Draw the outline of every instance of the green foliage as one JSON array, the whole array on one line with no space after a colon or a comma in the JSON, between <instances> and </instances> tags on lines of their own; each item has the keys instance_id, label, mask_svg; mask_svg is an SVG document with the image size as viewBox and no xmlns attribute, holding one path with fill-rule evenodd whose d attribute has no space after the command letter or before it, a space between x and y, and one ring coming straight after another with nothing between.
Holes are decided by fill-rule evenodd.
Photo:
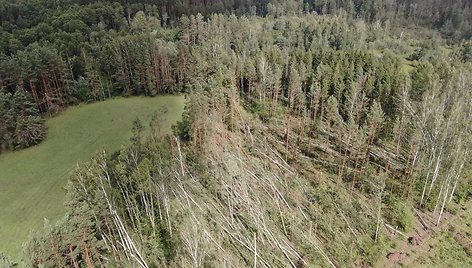
<instances>
[{"instance_id":1,"label":"green foliage","mask_svg":"<svg viewBox=\"0 0 472 268\"><path fill-rule=\"evenodd\" d=\"M384 210L384 215L390 225L394 226L398 226L401 230L406 231L410 231L413 226L415 216L413 213L411 205L403 200L397 197L392 194L388 194L386 198L385 203L388 207L388 209Z\"/></svg>"},{"instance_id":2,"label":"green foliage","mask_svg":"<svg viewBox=\"0 0 472 268\"><path fill-rule=\"evenodd\" d=\"M77 104L88 101L89 97L89 86L87 81L84 77L80 77L77 79L78 80L73 82L71 95L70 98L70 103L73 104Z\"/></svg>"},{"instance_id":3,"label":"green foliage","mask_svg":"<svg viewBox=\"0 0 472 268\"><path fill-rule=\"evenodd\" d=\"M472 169L467 169L463 176L463 177L458 178L460 179L456 188L455 201L459 204L465 202L470 199L471 196L472 198L472 181L471 179L467 179L468 177L470 178L470 174L472 173Z\"/></svg>"},{"instance_id":4,"label":"green foliage","mask_svg":"<svg viewBox=\"0 0 472 268\"><path fill-rule=\"evenodd\" d=\"M430 246L428 253L418 257L415 265L420 265L425 267L444 266L446 265L452 267L468 267L472 265L472 262L470 254L467 250L467 246L465 246L459 242L458 237L465 234L461 232L456 232L449 230L445 230L433 239ZM465 241L460 241L463 243Z\"/></svg>"},{"instance_id":5,"label":"green foliage","mask_svg":"<svg viewBox=\"0 0 472 268\"><path fill-rule=\"evenodd\" d=\"M259 116L260 119L264 122L268 122L271 118L273 115L272 106L269 104L271 103L263 102L256 102L258 103L254 103L250 109L251 112Z\"/></svg>"},{"instance_id":6,"label":"green foliage","mask_svg":"<svg viewBox=\"0 0 472 268\"><path fill-rule=\"evenodd\" d=\"M202 129L206 119L205 116L207 115L209 107L208 98L206 93L198 83L191 91L191 93L187 96L188 100L185 106L184 112L182 116L182 121L177 124L174 130L181 138L188 141L194 139L195 143L204 130Z\"/></svg>"},{"instance_id":7,"label":"green foliage","mask_svg":"<svg viewBox=\"0 0 472 268\"><path fill-rule=\"evenodd\" d=\"M388 239L386 235L380 235L379 239L377 241L370 244L364 250L365 254L363 257L363 261L369 265L370 266L375 266L375 264L378 260L387 255L392 248L394 248L394 245L392 241Z\"/></svg>"},{"instance_id":8,"label":"green foliage","mask_svg":"<svg viewBox=\"0 0 472 268\"><path fill-rule=\"evenodd\" d=\"M66 204L68 215L54 226L45 225L45 232L35 235L27 244L25 248L26 254L29 257L28 264L34 267L45 266L61 266L65 267L78 266L88 266L105 261L101 258L106 251L106 244L102 241L100 236L96 232L105 226L98 226L108 216L104 202L80 194L80 190L69 183L66 188L68 195L66 198ZM50 244L52 247L45 247L44 244Z\"/></svg>"},{"instance_id":9,"label":"green foliage","mask_svg":"<svg viewBox=\"0 0 472 268\"><path fill-rule=\"evenodd\" d=\"M282 80L284 96L299 113L303 113L307 90L312 82L319 82L323 92L327 91L337 99L341 108L345 101L343 95L353 82L367 76L366 95L380 103L390 122L397 116L397 93L402 81L396 74L400 65L386 53L379 61L364 51L364 39L357 41L358 37L372 33L370 41L375 42L384 37L395 19L419 17L418 22L427 22L440 27L449 24L458 26L465 32L471 25L461 24L459 18L469 18L471 13L469 9L459 8L460 4L450 6L446 11L438 9L441 18L429 19L421 12L428 8L436 8L430 3L410 3L424 7L413 10L394 0L391 6L384 2L377 4L371 1L268 1L211 1L203 5L201 1L182 1L178 2L141 0L131 3L120 1L103 2L99 1L66 1L56 5L43 0L36 0L31 3L27 1L14 2L6 0L5 9L0 10L0 19L4 24L0 33L9 42L0 47L0 84L13 93L19 85L32 94L39 111L55 113L67 105L94 100L99 100L116 95L151 95L177 92L221 70L215 59L208 59L203 51L211 46L207 40L219 26L229 35L213 44L223 40L230 43L207 52L224 62L233 56L243 63L241 70L244 75L238 79L242 90L250 92L254 83L263 83L267 86L276 85ZM252 21L256 18L252 15L268 15L273 21L264 24L264 34L262 40L256 40L240 30L248 27L248 17L231 24L223 22L221 15L205 16L212 13L225 11L240 14L247 12ZM320 14L341 14L345 16L334 19L293 23L289 20L283 19L283 15L308 14L313 10ZM413 79L413 98L420 98L425 86L420 74L418 79ZM356 22L360 27L349 26L351 18L362 18L368 22L382 21L386 24L367 26L361 22ZM320 77L311 72L329 65L329 72ZM467 44L461 50L462 58L467 61ZM230 55L224 50L232 46L237 55ZM283 65L283 56L291 59ZM279 70L287 70L282 79ZM242 57L241 51L247 52L248 57ZM181 21L181 28L177 27L177 19ZM292 53L285 50L297 47ZM273 43L277 48L269 47L268 43ZM262 91L263 87L259 86L257 90Z\"/></svg>"},{"instance_id":10,"label":"green foliage","mask_svg":"<svg viewBox=\"0 0 472 268\"><path fill-rule=\"evenodd\" d=\"M470 41L467 42L463 44L462 45L460 49L460 56L464 62L472 62L472 42Z\"/></svg>"},{"instance_id":11,"label":"green foliage","mask_svg":"<svg viewBox=\"0 0 472 268\"><path fill-rule=\"evenodd\" d=\"M18 89L13 95L4 91L3 89L0 89L0 152L4 150L10 150L28 147L40 143L43 139L45 135L45 131L44 120L40 117L37 109L31 99L24 91L25 90Z\"/></svg>"},{"instance_id":12,"label":"green foliage","mask_svg":"<svg viewBox=\"0 0 472 268\"><path fill-rule=\"evenodd\" d=\"M423 100L423 96L425 92L429 90L434 84L438 80L435 76L435 72L434 68L431 63L427 62L420 62L419 64L413 73L411 78L412 82L411 96L413 100L418 101Z\"/></svg>"}]
</instances>

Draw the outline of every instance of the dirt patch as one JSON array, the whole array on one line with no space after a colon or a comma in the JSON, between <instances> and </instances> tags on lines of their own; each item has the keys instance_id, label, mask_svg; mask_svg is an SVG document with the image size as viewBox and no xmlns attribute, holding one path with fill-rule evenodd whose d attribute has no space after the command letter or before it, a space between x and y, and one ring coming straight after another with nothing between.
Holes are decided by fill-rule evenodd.
<instances>
[{"instance_id":1,"label":"dirt patch","mask_svg":"<svg viewBox=\"0 0 472 268\"><path fill-rule=\"evenodd\" d=\"M389 253L387 256L388 260L395 263L399 263L400 262L408 257L408 254L404 252L397 252L393 253Z\"/></svg>"},{"instance_id":2,"label":"dirt patch","mask_svg":"<svg viewBox=\"0 0 472 268\"><path fill-rule=\"evenodd\" d=\"M387 255L385 259L376 263L375 267L397 267L400 265L403 267L416 267L418 263L415 262L422 256L428 256L430 250L432 245L440 235L449 230L456 230L453 238L461 245L468 256L472 258L472 232L469 225L471 221L470 217L465 217L472 207L472 200L469 200L467 203L457 208L457 213L444 213L440 225L437 225L437 218L430 212L425 212L417 211L417 216L413 228L408 234L408 240L397 239L398 243L396 247L391 253ZM391 239L396 239L391 235Z\"/></svg>"},{"instance_id":3,"label":"dirt patch","mask_svg":"<svg viewBox=\"0 0 472 268\"><path fill-rule=\"evenodd\" d=\"M454 237L456 241L460 244L470 257L471 255L472 257L472 239L466 234L460 233L456 233Z\"/></svg>"}]
</instances>

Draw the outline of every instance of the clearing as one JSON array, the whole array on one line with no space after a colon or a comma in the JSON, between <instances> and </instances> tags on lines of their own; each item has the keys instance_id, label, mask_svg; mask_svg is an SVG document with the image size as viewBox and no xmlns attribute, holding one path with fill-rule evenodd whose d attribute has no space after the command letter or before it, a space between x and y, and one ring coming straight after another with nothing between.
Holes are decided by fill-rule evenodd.
<instances>
[{"instance_id":1,"label":"clearing","mask_svg":"<svg viewBox=\"0 0 472 268\"><path fill-rule=\"evenodd\" d=\"M472 267L472 242L471 238L472 232L472 214L469 212L472 207L472 201L469 201L461 205L453 204L454 213L445 212L440 225L436 226L437 215L433 219L432 212L417 212L421 217L416 218L413 230L406 235L413 238L412 244L399 236L397 247L384 259L377 263L376 267L463 267ZM423 223L419 220L423 220Z\"/></svg>"},{"instance_id":2,"label":"clearing","mask_svg":"<svg viewBox=\"0 0 472 268\"><path fill-rule=\"evenodd\" d=\"M45 218L53 222L61 217L64 213L63 203L65 195L64 187L71 172L78 162L87 161L99 150L115 151L128 141L131 136L132 122L138 117L147 128L154 113L165 110L164 118L159 120L165 130L170 131L172 125L181 118L185 101L183 96L160 96L152 98L139 97L125 98L119 98L106 101L72 107L66 110L59 115L47 120L48 131L46 140L39 145L24 150L0 154L0 251L18 260L22 254L21 249L23 244L28 238L32 230L43 228Z\"/></svg>"}]
</instances>

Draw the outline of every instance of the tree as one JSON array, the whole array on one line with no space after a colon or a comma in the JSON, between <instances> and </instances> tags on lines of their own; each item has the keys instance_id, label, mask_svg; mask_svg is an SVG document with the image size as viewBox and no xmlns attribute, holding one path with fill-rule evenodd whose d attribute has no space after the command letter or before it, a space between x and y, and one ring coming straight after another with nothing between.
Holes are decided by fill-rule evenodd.
<instances>
[{"instance_id":1,"label":"tree","mask_svg":"<svg viewBox=\"0 0 472 268\"><path fill-rule=\"evenodd\" d=\"M44 119L39 114L37 109L30 96L26 95L25 89L18 88L13 95L4 92L0 88L0 150L24 148L40 143L44 139L45 133Z\"/></svg>"},{"instance_id":2,"label":"tree","mask_svg":"<svg viewBox=\"0 0 472 268\"><path fill-rule=\"evenodd\" d=\"M368 160L370 152L370 149L376 138L383 126L385 116L381 107L379 103L374 100L369 111L367 115L366 124L364 128L367 134L367 142L366 147L365 158L364 162Z\"/></svg>"},{"instance_id":3,"label":"tree","mask_svg":"<svg viewBox=\"0 0 472 268\"><path fill-rule=\"evenodd\" d=\"M324 119L325 119L325 132L326 138L325 142L327 147L330 145L330 141L336 144L341 136L338 136L342 133L343 123L344 123L339 113L339 105L338 101L335 96L331 96L327 99L326 106L326 111Z\"/></svg>"}]
</instances>

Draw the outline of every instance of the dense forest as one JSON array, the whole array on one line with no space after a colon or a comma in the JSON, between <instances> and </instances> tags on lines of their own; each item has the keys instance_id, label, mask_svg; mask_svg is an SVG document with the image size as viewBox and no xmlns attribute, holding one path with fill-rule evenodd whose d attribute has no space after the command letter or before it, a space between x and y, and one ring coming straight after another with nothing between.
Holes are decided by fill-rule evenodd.
<instances>
[{"instance_id":1,"label":"dense forest","mask_svg":"<svg viewBox=\"0 0 472 268\"><path fill-rule=\"evenodd\" d=\"M451 40L462 40L471 36L472 9L469 1L366 1L333 1L184 1L55 1L37 0L33 1L1 0L0 5L0 86L5 94L15 94L17 90L24 91L23 105L27 107L32 100L35 104L28 114L52 114L71 104L104 99L112 96L138 94L152 95L185 90L184 66L188 51L185 45L194 40L189 40L184 44L174 42L181 27L192 27L192 31L199 31L205 18L216 12L222 12L228 14L275 17L313 12L317 14L335 14L350 21L363 20L379 27L390 28L392 24L427 26L438 29ZM18 109L12 116L2 117L0 122L11 127L0 129L0 146L2 150L25 147L41 142L44 130L36 116L25 121L23 116L17 115ZM3 104L0 108L3 114L11 113L11 105ZM28 133L21 134L23 128L26 123ZM155 37L159 37L164 43L155 43ZM470 58L470 43L467 47ZM0 98L5 99L6 95L1 94Z\"/></svg>"},{"instance_id":2,"label":"dense forest","mask_svg":"<svg viewBox=\"0 0 472 268\"><path fill-rule=\"evenodd\" d=\"M188 100L183 118L174 128L174 136L160 134L157 117L149 126L153 131L148 135L142 122L135 121L130 145L117 152L101 152L89 162L78 167L67 186L67 216L38 233L25 246L25 262L34 267L93 267L97 266L150 267L253 267L373 266L394 247L395 239L384 229L388 226L401 233L411 231L416 215L428 216L434 225L441 225L444 214L453 212L455 204L463 204L472 193L470 151L472 136L472 75L472 6L469 1L402 0L244 1L84 1L18 1L0 0L0 150L13 150L37 144L46 136L44 117L53 115L69 105L102 100L115 96L174 94L185 93Z\"/></svg>"}]
</instances>

